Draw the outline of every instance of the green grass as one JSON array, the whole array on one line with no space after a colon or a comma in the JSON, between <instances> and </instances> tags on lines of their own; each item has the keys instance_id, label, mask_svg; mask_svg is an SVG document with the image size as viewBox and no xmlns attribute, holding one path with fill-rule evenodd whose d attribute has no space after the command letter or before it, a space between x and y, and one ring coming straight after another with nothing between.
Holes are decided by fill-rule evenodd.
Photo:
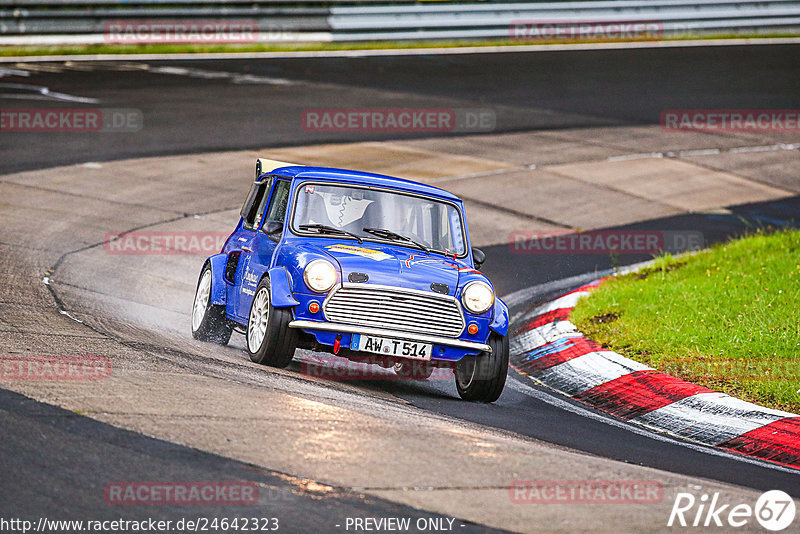
<instances>
[{"instance_id":1,"label":"green grass","mask_svg":"<svg viewBox=\"0 0 800 534\"><path fill-rule=\"evenodd\" d=\"M800 413L800 248L800 230L771 233L759 232L690 256L657 258L654 265L635 273L608 280L587 298L581 300L572 315L572 321L590 338L626 356L678 377L766 406Z\"/></svg>"},{"instance_id":2,"label":"green grass","mask_svg":"<svg viewBox=\"0 0 800 534\"><path fill-rule=\"evenodd\" d=\"M199 44L144 44L132 45L112 44L31 46L0 46L0 57L59 55L135 54L204 53L291 52L296 51L335 51L438 47L443 48L474 46L519 46L535 44L568 44L604 42L619 42L595 40L584 41L570 40L555 40L551 41L498 39L494 40L412 41L383 41L331 43L327 42L271 43L201 45ZM799 37L796 33L723 34L713 34L663 39L666 40L753 38Z\"/></svg>"}]
</instances>

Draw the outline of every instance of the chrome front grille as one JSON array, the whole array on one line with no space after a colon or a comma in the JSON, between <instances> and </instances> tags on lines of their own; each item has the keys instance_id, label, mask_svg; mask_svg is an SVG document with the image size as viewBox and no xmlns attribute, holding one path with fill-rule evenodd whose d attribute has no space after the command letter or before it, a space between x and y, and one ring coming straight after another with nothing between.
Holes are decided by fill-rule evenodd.
<instances>
[{"instance_id":1,"label":"chrome front grille","mask_svg":"<svg viewBox=\"0 0 800 534\"><path fill-rule=\"evenodd\" d=\"M465 323L460 304L454 297L431 292L410 290L393 287L368 284L356 284L336 288L322 305L327 321L368 327L392 329L407 332L421 333L451 337L458 337L464 329Z\"/></svg>"}]
</instances>

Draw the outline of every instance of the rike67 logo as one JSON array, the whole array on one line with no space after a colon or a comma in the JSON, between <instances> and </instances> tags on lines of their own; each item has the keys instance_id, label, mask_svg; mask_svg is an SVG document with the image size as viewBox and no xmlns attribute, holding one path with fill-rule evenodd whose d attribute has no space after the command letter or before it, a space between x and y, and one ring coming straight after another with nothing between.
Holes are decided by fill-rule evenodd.
<instances>
[{"instance_id":1,"label":"rike67 logo","mask_svg":"<svg viewBox=\"0 0 800 534\"><path fill-rule=\"evenodd\" d=\"M782 531L791 525L795 517L796 507L794 500L785 492L778 490L772 490L764 493L758 498L754 506L744 503L721 503L719 493L714 493L712 497L705 493L698 499L691 493L678 493L670 514L667 526L696 527L723 526L736 528L751 524L753 519L765 529L772 531Z\"/></svg>"}]
</instances>

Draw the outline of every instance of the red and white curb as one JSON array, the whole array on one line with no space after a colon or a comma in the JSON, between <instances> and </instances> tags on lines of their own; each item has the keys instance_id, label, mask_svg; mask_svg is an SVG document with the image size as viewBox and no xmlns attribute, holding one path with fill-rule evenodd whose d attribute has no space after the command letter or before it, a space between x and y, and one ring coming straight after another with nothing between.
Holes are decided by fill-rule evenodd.
<instances>
[{"instance_id":1,"label":"red and white curb","mask_svg":"<svg viewBox=\"0 0 800 534\"><path fill-rule=\"evenodd\" d=\"M518 371L551 388L618 418L647 428L706 445L763 459L800 470L800 415L762 407L671 376L611 351L588 339L569 321L570 314L580 298L587 295L602 282L598 279L539 307L521 318L513 331L510 342L512 366Z\"/></svg>"}]
</instances>

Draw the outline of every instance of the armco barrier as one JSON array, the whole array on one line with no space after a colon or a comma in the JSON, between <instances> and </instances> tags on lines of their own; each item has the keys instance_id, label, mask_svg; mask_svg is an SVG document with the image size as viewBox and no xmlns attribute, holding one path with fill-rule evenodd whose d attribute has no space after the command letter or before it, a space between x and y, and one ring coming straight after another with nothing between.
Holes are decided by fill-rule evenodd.
<instances>
[{"instance_id":1,"label":"armco barrier","mask_svg":"<svg viewBox=\"0 0 800 534\"><path fill-rule=\"evenodd\" d=\"M377 0L333 0L289 2L278 0L104 0L0 0L0 44L13 44L102 42L110 21L138 21L249 21L259 29L258 41L347 41L445 39L507 39L532 41L575 38L608 39L621 32L624 39L632 31L635 38L653 38L720 33L786 32L800 29L800 0L735 1L731 0L627 0L503 3L415 3L408 0L381 3ZM652 25L646 31L629 29L635 23Z\"/></svg>"},{"instance_id":2,"label":"armco barrier","mask_svg":"<svg viewBox=\"0 0 800 534\"><path fill-rule=\"evenodd\" d=\"M584 337L569 320L570 313L579 299L595 288L602 281L594 281L547 303L518 319L510 341L512 366L520 372L547 386L606 413L631 423L698 443L759 458L800 470L800 415L766 408L682 380L615 353Z\"/></svg>"}]
</instances>

